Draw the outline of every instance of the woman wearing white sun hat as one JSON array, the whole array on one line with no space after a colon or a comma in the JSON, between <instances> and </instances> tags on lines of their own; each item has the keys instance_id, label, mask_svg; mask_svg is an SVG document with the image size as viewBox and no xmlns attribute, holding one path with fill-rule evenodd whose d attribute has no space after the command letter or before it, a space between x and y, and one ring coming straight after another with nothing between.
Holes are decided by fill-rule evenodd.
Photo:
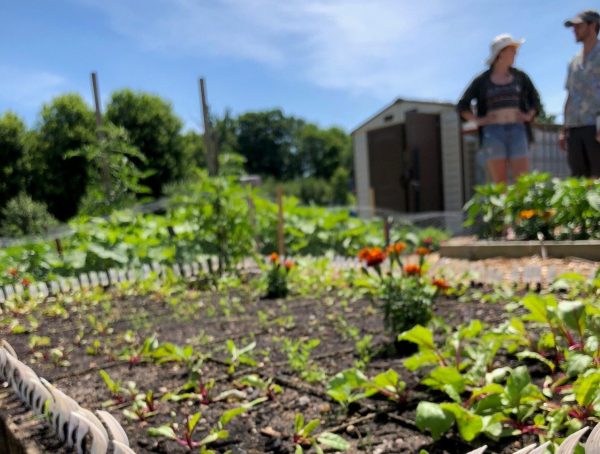
<instances>
[{"instance_id":1,"label":"woman wearing white sun hat","mask_svg":"<svg viewBox=\"0 0 600 454\"><path fill-rule=\"evenodd\" d=\"M481 151L485 157L487 169L493 182L507 182L509 167L514 179L529 170L528 143L532 141L531 123L540 110L540 100L538 92L525 72L513 67L517 51L524 40L516 40L506 33L495 37L490 46L490 55L486 61L489 69L480 74L471 82L458 103L457 110L463 119L478 124ZM476 100L476 111L474 114L471 102Z\"/></svg>"}]
</instances>

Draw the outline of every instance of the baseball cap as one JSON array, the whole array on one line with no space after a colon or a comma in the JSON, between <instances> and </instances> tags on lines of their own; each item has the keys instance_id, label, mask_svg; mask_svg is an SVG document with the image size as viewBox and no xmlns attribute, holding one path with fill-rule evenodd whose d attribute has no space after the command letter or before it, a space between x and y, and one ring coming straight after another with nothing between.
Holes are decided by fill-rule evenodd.
<instances>
[{"instance_id":1,"label":"baseball cap","mask_svg":"<svg viewBox=\"0 0 600 454\"><path fill-rule=\"evenodd\" d=\"M600 23L600 15L597 11L593 10L586 10L581 12L571 19L565 21L564 25L567 27L571 27L578 24L585 22L589 23L593 22Z\"/></svg>"}]
</instances>

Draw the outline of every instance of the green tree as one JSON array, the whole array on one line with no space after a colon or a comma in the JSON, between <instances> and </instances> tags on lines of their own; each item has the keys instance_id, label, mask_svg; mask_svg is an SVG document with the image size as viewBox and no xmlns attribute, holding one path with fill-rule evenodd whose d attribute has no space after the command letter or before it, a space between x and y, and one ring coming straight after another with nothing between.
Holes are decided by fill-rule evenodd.
<instances>
[{"instance_id":1,"label":"green tree","mask_svg":"<svg viewBox=\"0 0 600 454\"><path fill-rule=\"evenodd\" d=\"M30 193L36 199L45 202L50 213L60 220L65 221L77 213L80 200L84 193L87 185L87 160L80 156L69 156L70 152L77 150L95 141L95 122L93 112L78 94L67 94L55 98L48 104L42 106L40 125L32 151L31 161L33 177L30 186Z\"/></svg>"},{"instance_id":2,"label":"green tree","mask_svg":"<svg viewBox=\"0 0 600 454\"><path fill-rule=\"evenodd\" d=\"M139 149L146 159L146 163L139 161L134 162L142 172L152 170L152 174L141 182L150 188L153 196L157 197L162 195L163 185L181 178L184 174L184 167L188 165L184 160L184 149L180 134L182 122L173 112L172 105L158 96L126 89L113 93L106 112L106 118L111 122L126 129L133 145Z\"/></svg>"},{"instance_id":3,"label":"green tree","mask_svg":"<svg viewBox=\"0 0 600 454\"><path fill-rule=\"evenodd\" d=\"M299 132L299 155L302 166L302 171L304 175L327 179L331 178L337 168L341 166L347 166L351 152L351 141L349 136L342 130L338 128L331 128L324 130L319 128L313 124L306 124Z\"/></svg>"},{"instance_id":4,"label":"green tree","mask_svg":"<svg viewBox=\"0 0 600 454\"><path fill-rule=\"evenodd\" d=\"M246 158L246 167L249 172L266 176L271 175L278 179L289 179L300 175L300 165L297 150L297 132L305 122L291 117L286 117L281 110L276 109L271 111L246 113L240 116L237 121L237 152Z\"/></svg>"},{"instance_id":5,"label":"green tree","mask_svg":"<svg viewBox=\"0 0 600 454\"><path fill-rule=\"evenodd\" d=\"M0 208L6 205L8 201L26 188L27 175L28 173L26 159L26 138L27 132L26 127L22 120L12 112L7 112L0 117Z\"/></svg>"},{"instance_id":6,"label":"green tree","mask_svg":"<svg viewBox=\"0 0 600 454\"><path fill-rule=\"evenodd\" d=\"M207 163L206 160L206 152L204 144L204 139L202 135L194 131L188 131L181 135L182 153L184 162L186 163L186 170L185 172L188 176L195 175L193 171L195 167L199 167L206 168Z\"/></svg>"},{"instance_id":7,"label":"green tree","mask_svg":"<svg viewBox=\"0 0 600 454\"><path fill-rule=\"evenodd\" d=\"M117 127L109 123L102 129L103 139L71 153L70 156L83 156L88 162L88 168L89 180L85 195L81 204L81 210L87 214L97 216L110 214L113 210L125 207L134 203L137 195L147 194L150 190L139 182L146 176L136 167L133 160L144 163L146 159L137 148L131 145L127 132L124 128Z\"/></svg>"}]
</instances>

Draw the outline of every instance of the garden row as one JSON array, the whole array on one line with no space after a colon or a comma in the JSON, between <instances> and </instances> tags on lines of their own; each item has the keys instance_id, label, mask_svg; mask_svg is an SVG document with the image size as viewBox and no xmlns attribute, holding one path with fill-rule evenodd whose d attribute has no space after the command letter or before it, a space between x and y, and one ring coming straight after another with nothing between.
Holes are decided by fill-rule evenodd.
<instances>
[{"instance_id":1,"label":"garden row","mask_svg":"<svg viewBox=\"0 0 600 454\"><path fill-rule=\"evenodd\" d=\"M3 305L3 325L0 332L14 347L21 359L89 409L106 408L120 420L136 452L184 452L209 437L205 448L220 452L291 452L300 448L332 446L357 452L396 452L465 453L478 444L489 444L492 452L512 452L513 445L547 440L557 442L595 418L600 380L596 334L598 281L563 276L559 294L521 294L508 289L489 289L485 299L479 290L441 280L444 269L439 267L436 286L423 273L408 274L407 265L426 266L426 254L409 258L400 254L404 272L377 275L375 255L371 250L369 272L332 266L326 259L295 263L285 275L292 295L286 299L265 300L268 280L229 275L214 281L183 281L174 276L160 282L153 273L139 283L124 282L113 288L81 289L71 294L50 296L43 299L12 298ZM394 343L403 321L394 320L385 312L398 306L418 307L429 294L432 302L424 305L436 316L406 329ZM33 435L50 452L60 452L41 422ZM263 272L267 277L279 263L275 260ZM389 292L396 285L416 292Z\"/></svg>"}]
</instances>

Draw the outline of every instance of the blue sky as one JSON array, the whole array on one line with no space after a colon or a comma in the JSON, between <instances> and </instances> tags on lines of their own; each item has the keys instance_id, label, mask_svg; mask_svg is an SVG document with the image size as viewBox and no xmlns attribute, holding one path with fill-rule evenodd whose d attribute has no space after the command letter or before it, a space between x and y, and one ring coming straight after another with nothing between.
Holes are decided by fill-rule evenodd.
<instances>
[{"instance_id":1,"label":"blue sky","mask_svg":"<svg viewBox=\"0 0 600 454\"><path fill-rule=\"evenodd\" d=\"M112 91L125 87L155 93L170 101L188 128L202 130L197 78L205 76L211 111L221 115L229 108L234 114L276 108L325 127L340 126L348 132L398 97L455 102L469 81L482 69L493 36L506 32L526 39L515 65L527 71L538 88L548 113L561 113L565 94L564 83L568 61L580 48L563 22L581 10L592 7L594 2L575 0L465 0L458 2L443 0L119 0L1 0L2 27L0 46L0 112L11 110L22 116L31 127L36 123L41 105L60 93L78 92L91 104L90 71L98 71L102 99L105 104Z\"/></svg>"}]
</instances>

